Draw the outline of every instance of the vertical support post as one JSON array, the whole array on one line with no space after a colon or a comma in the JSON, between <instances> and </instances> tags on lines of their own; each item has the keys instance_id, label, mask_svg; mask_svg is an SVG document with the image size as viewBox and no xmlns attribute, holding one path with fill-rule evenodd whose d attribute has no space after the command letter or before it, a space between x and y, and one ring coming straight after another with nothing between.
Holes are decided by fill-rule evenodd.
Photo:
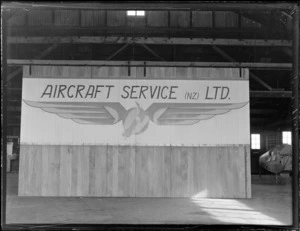
<instances>
[{"instance_id":1,"label":"vertical support post","mask_svg":"<svg viewBox=\"0 0 300 231\"><path fill-rule=\"evenodd\" d=\"M5 226L6 224L6 201L7 179L6 181L7 175L6 171L7 167L7 148L6 143L7 143L6 139L7 131L7 90L7 49L7 26L8 26L7 22L8 14L7 10L3 9L2 16L2 26L1 24L2 32L2 58L3 56L2 63L2 97L3 101L2 108L1 107L3 117L2 132L2 156L2 162L3 160L1 171L2 190L1 195L1 217L2 225Z\"/></svg>"},{"instance_id":2,"label":"vertical support post","mask_svg":"<svg viewBox=\"0 0 300 231\"><path fill-rule=\"evenodd\" d=\"M293 60L292 68L293 70L292 76L293 80L292 79L293 84L292 89L292 102L293 106L292 117L292 156L293 186L292 190L293 194L293 225L295 229L299 228L299 209L298 211L299 205L299 169L299 7L296 3L295 8L295 12L293 18Z\"/></svg>"}]
</instances>

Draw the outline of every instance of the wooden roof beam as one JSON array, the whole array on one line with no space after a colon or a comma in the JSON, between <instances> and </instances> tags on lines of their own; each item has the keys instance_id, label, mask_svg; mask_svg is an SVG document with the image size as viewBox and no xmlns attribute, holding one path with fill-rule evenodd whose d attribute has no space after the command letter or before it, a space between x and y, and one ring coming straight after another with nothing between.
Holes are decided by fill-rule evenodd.
<instances>
[{"instance_id":1,"label":"wooden roof beam","mask_svg":"<svg viewBox=\"0 0 300 231\"><path fill-rule=\"evenodd\" d=\"M40 36L26 37L11 36L7 38L7 44L46 44L50 43L75 44L84 44L88 43L93 44L124 44L128 43L147 44L177 45L207 45L230 46L270 46L291 47L293 43L289 40L274 40L252 39L226 39L218 38L214 39L210 38L183 38L175 37L171 38L165 37L133 37L111 36L96 36L98 37L90 36L69 36L63 37L59 36L55 37L38 37Z\"/></svg>"},{"instance_id":2,"label":"wooden roof beam","mask_svg":"<svg viewBox=\"0 0 300 231\"><path fill-rule=\"evenodd\" d=\"M22 59L8 59L7 64L12 66L31 65L46 65L53 66L51 65L62 66L126 66L130 66L169 67L213 67L236 68L263 69L267 69L278 70L276 69L285 70L291 70L293 64L289 63L250 63L228 62L177 62L147 61L109 61L87 60L44 60Z\"/></svg>"},{"instance_id":3,"label":"wooden roof beam","mask_svg":"<svg viewBox=\"0 0 300 231\"><path fill-rule=\"evenodd\" d=\"M126 49L129 44L126 44L124 45L112 54L108 57L107 56L106 60L110 60L125 49L125 47Z\"/></svg>"},{"instance_id":4,"label":"wooden roof beam","mask_svg":"<svg viewBox=\"0 0 300 231\"><path fill-rule=\"evenodd\" d=\"M52 45L42 52L36 56L35 55L35 59L39 59L43 58L53 51L58 45L59 44L52 44ZM18 68L18 69L14 71L7 76L7 80L8 82L10 81L16 76L22 72L22 68Z\"/></svg>"},{"instance_id":5,"label":"wooden roof beam","mask_svg":"<svg viewBox=\"0 0 300 231\"><path fill-rule=\"evenodd\" d=\"M158 54L145 44L139 44L146 49L146 50L157 58L162 61L165 61L164 58L163 58L160 56Z\"/></svg>"},{"instance_id":6,"label":"wooden roof beam","mask_svg":"<svg viewBox=\"0 0 300 231\"><path fill-rule=\"evenodd\" d=\"M250 97L253 98L291 98L292 96L292 92L290 91L250 91Z\"/></svg>"},{"instance_id":7,"label":"wooden roof beam","mask_svg":"<svg viewBox=\"0 0 300 231\"><path fill-rule=\"evenodd\" d=\"M256 3L222 3L214 2L216 3L188 2L175 2L171 3L166 1L159 1L155 2L135 2L119 3L120 4L113 3L97 3L93 2L83 3L61 3L57 2L50 3L45 3L41 2L37 3L15 2L6 2L2 4L2 9L20 8L25 9L83 9L116 10L178 10L187 10L220 11L243 10L279 10L292 9L295 4L291 3L268 3L264 2Z\"/></svg>"},{"instance_id":8,"label":"wooden roof beam","mask_svg":"<svg viewBox=\"0 0 300 231\"><path fill-rule=\"evenodd\" d=\"M236 62L236 60L221 49L220 48L216 46L212 46L213 50L214 50L218 53L224 58L229 61L234 62ZM269 90L273 90L271 89L273 88L266 83L260 78L256 75L251 72L249 72L249 76L257 82L259 83L263 86Z\"/></svg>"}]
</instances>

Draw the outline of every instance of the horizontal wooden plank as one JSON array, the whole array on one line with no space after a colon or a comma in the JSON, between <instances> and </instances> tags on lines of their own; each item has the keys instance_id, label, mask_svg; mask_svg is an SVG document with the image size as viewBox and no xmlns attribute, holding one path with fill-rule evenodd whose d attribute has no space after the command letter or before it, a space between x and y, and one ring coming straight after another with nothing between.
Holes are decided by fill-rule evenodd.
<instances>
[{"instance_id":1,"label":"horizontal wooden plank","mask_svg":"<svg viewBox=\"0 0 300 231\"><path fill-rule=\"evenodd\" d=\"M186 38L152 37L135 37L113 36L75 36L53 37L35 37L9 36L7 40L8 44L38 44L61 43L76 43L80 44L89 43L95 44L102 43L112 44L116 43L120 44L129 43L156 44L175 45L214 45L237 46L278 46L291 47L293 43L289 40L279 40L247 39L228 39L218 38L214 39L208 38ZM203 24L195 24L197 27Z\"/></svg>"},{"instance_id":2,"label":"horizontal wooden plank","mask_svg":"<svg viewBox=\"0 0 300 231\"><path fill-rule=\"evenodd\" d=\"M166 67L214 67L235 68L239 68L262 69L291 69L293 64L289 63L249 63L227 62L168 62L146 61L147 62L141 61L106 61L84 60L36 60L14 59L8 59L7 62L8 65L33 65L72 66L124 66L128 67L129 66Z\"/></svg>"},{"instance_id":3,"label":"horizontal wooden plank","mask_svg":"<svg viewBox=\"0 0 300 231\"><path fill-rule=\"evenodd\" d=\"M181 79L200 80L248 80L248 69L230 68L220 68L198 67L166 67L148 66L144 67L134 66L112 66L63 66L33 65L29 66L25 65L23 69L23 78L58 78L103 79L126 79L130 78L135 79L170 79L177 80Z\"/></svg>"},{"instance_id":4,"label":"horizontal wooden plank","mask_svg":"<svg viewBox=\"0 0 300 231\"><path fill-rule=\"evenodd\" d=\"M131 9L140 10L199 10L212 10L216 11L237 10L264 10L293 9L295 4L287 3L228 3L224 4L223 2L218 3L188 2L173 3L157 2L154 5L153 3L129 2L121 4L109 3L88 3L90 4L82 3L40 3L36 4L34 3L6 2L2 4L2 8L6 9L9 8L22 8L29 9L34 8L45 9L58 8L58 7L66 9L90 9L113 10L133 10Z\"/></svg>"},{"instance_id":5,"label":"horizontal wooden plank","mask_svg":"<svg viewBox=\"0 0 300 231\"><path fill-rule=\"evenodd\" d=\"M291 98L292 96L292 91L250 91L250 97L253 98Z\"/></svg>"}]
</instances>

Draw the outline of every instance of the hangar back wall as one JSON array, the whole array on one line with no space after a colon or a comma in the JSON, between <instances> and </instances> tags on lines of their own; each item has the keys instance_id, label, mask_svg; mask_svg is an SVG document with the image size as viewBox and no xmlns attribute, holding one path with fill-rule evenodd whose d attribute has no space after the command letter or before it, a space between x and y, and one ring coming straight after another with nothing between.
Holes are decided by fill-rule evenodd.
<instances>
[{"instance_id":1,"label":"hangar back wall","mask_svg":"<svg viewBox=\"0 0 300 231\"><path fill-rule=\"evenodd\" d=\"M167 143L169 144L149 145L141 144L133 145L129 143L120 145L88 143L74 143L36 142L27 140L28 135L33 134L36 130L35 126L43 127L28 114L29 107L23 100L22 105L21 146L20 155L19 195L24 196L86 196L109 197L188 197L192 196L201 197L226 198L251 198L250 177L250 139L246 139L250 135L249 122L249 104L242 110L248 110L241 126L239 124L241 113L224 114L222 118L229 124L236 123L232 128L226 130L227 137L244 136L246 141L226 144L226 137L218 143L218 132L212 124L210 131L198 131L203 134L212 132L216 134L216 140L214 145L196 144L188 145ZM196 80L235 81L248 81L248 69L218 68L173 67L147 67L142 65L133 67L103 66L76 67L72 66L24 66L24 83L26 78L33 79L83 79L134 79L161 80L184 80L189 81ZM108 130L100 130L99 133L107 133ZM34 109L36 113L40 113L40 109ZM241 134L234 134L237 130ZM182 132L182 137L187 135ZM61 136L62 132L56 136Z\"/></svg>"}]
</instances>

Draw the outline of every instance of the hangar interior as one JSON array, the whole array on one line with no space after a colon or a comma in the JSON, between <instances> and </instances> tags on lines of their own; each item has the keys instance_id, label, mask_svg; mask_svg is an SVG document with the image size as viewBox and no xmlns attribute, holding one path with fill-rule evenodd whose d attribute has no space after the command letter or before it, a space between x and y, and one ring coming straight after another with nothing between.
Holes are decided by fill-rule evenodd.
<instances>
[{"instance_id":1,"label":"hangar interior","mask_svg":"<svg viewBox=\"0 0 300 231\"><path fill-rule=\"evenodd\" d=\"M7 159L7 223L101 223L172 224L176 223L245 224L292 225L292 207L291 170L275 174L259 166L259 156L278 145L292 143L292 91L294 82L292 72L293 52L292 48L293 28L293 16L298 9L295 4L278 5L250 4L248 8L229 3L215 5L191 2L173 3L161 2L156 5L145 3L109 3L56 3L46 4L8 3L2 6L3 23L7 23L6 31L7 53L7 94ZM37 66L56 66L103 66L116 65L124 67L138 65L143 66L171 67L230 68L249 69L250 129L251 137L250 162L252 189L252 198L231 200L225 198L220 200L206 199L188 199L138 198L107 198L23 197L18 195L18 177L20 161L20 144L22 85L24 79L23 66L27 66L29 74ZM42 204L48 204L47 209ZM36 211L30 207L36 206Z\"/></svg>"}]
</instances>

